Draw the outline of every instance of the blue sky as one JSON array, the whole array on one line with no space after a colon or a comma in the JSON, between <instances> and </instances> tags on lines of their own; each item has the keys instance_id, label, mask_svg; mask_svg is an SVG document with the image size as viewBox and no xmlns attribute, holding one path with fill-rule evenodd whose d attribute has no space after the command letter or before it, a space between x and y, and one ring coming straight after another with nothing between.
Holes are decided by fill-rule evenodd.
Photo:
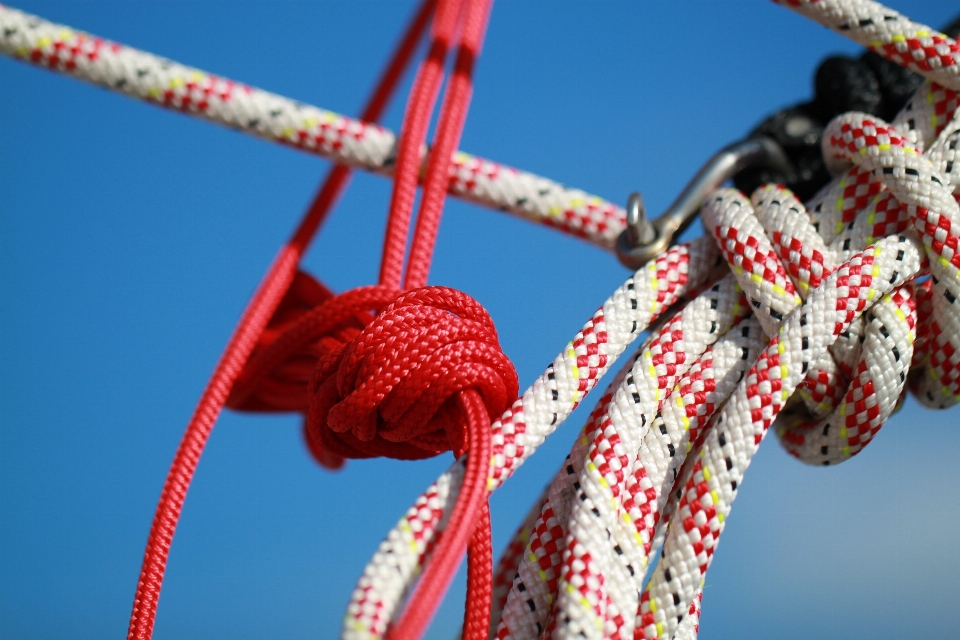
<instances>
[{"instance_id":1,"label":"blue sky","mask_svg":"<svg viewBox=\"0 0 960 640\"><path fill-rule=\"evenodd\" d=\"M310 198L327 162L119 96L6 59L0 59L0 376L0 636L7 638L98 638L123 636L149 523L168 464L194 404L249 294ZM829 53L857 53L857 46L772 3L755 1L590 3L502 0L495 4L462 149L526 169L620 202L639 188L652 212L662 210L707 157L777 108L808 98L817 62ZM910 401L863 454L836 469L804 468L767 439L746 477L707 581L701 638L953 638L960 619L953 595L960 566L960 485L957 481L958 412L927 412ZM351 589L380 540L422 489L450 462L446 456L418 463L361 460L334 474L319 469L304 452L297 418L225 414L216 428L188 499L172 552L157 625L156 638L333 637ZM344 114L356 114L412 6L411 2L28 2L17 8ZM463 289L486 305L526 387L627 274L613 258L574 239L460 202L448 202L430 281ZM337 291L374 281L389 193L387 180L359 174L305 263ZM561 461L591 404L586 404L492 499L496 549L500 549ZM893 8L936 27L956 12L955 2L898 2ZM451 638L458 630L464 588L457 582L428 637ZM399 128L402 99L389 112L386 125Z\"/></svg>"}]
</instances>

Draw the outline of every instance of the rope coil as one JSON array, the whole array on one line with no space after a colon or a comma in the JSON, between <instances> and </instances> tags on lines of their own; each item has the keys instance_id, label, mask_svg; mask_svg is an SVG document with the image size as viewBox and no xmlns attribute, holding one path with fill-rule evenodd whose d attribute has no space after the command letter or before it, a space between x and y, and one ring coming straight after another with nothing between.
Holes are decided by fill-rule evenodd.
<instances>
[{"instance_id":1,"label":"rope coil","mask_svg":"<svg viewBox=\"0 0 960 640\"><path fill-rule=\"evenodd\" d=\"M777 425L778 436L791 453L812 464L837 463L861 451L901 400L909 364L926 360L911 358L914 333L946 335L931 319L938 302L943 323L952 321L957 308L949 300L958 275L951 251L956 242L948 215L935 215L934 201L949 213L957 205L953 198L932 200L933 190L948 194L958 184L947 175L930 170L931 160L886 141L893 129L864 116L850 115L833 122L827 130L847 133L844 157L875 163L876 174L887 177L851 215L827 248L803 206L787 191L773 184L760 188L750 201L734 190L719 191L704 207L705 225L719 241L753 313L708 350L685 348L683 360L698 358L655 411L638 452L632 471L610 477L595 463L575 464L585 449L577 447L549 489L504 607L497 638L558 637L581 633L589 637L624 637L634 632L629 616L643 574L631 568L623 543L610 550L609 537L623 521L640 524L626 528L649 558L665 537L662 558L640 600L635 629L645 637L688 637L694 633L703 577L747 465L764 434L804 379L823 382L811 354L821 352L814 340L847 341L839 353L857 366L830 368L845 393L820 422L797 418L797 405ZM629 430L602 429L619 423L613 404L608 402L602 415L590 421L583 437L595 451L610 447ZM934 281L904 284L920 272L922 264L939 264L944 273L936 279L943 291L937 303L927 294L928 311L921 319L915 301ZM915 374L917 380L946 380L942 372L957 362L949 341L943 341L932 373ZM880 219L875 210L892 197L915 203L920 193L929 207L896 206L902 217ZM929 145L931 157L954 145L956 118L940 129L940 137ZM733 355L753 364L747 372L717 357L729 343ZM581 486L580 500L554 501L564 486ZM654 379L640 359L628 376ZM845 203L822 195L812 200L824 220L824 202ZM869 308L869 323L858 331L850 329ZM925 232L926 247L910 235L909 226ZM878 238L872 235L878 225L894 234ZM766 346L755 340L768 331L772 341ZM833 395L822 389L816 407ZM717 381L732 379L734 385L721 390ZM843 176L823 191L835 192ZM626 379L616 393L632 390ZM845 262L834 270L831 255ZM717 321L701 316L700 327ZM710 422L703 432L700 412ZM703 385L704 371L714 384ZM620 466L630 470L629 455ZM743 340L737 347L726 341Z\"/></svg>"},{"instance_id":2,"label":"rope coil","mask_svg":"<svg viewBox=\"0 0 960 640\"><path fill-rule=\"evenodd\" d=\"M869 114L849 113L832 120L823 133L823 159L836 178L805 204L781 185L765 184L748 195L734 189L716 190L703 205L704 228L714 237L673 248L638 270L598 311L535 383L519 397L515 370L499 347L493 322L477 301L455 290L425 285L447 190L564 228L608 248L622 228L622 210L558 186L532 205L519 193L541 179L455 153L470 97L472 68L482 42L490 2L427 1L364 118L374 121L433 11L430 51L417 76L399 139L381 128L325 112L277 132L253 116L244 125L233 110L283 109L284 99L70 31L50 36L52 25L0 6L1 50L44 66L377 171L396 173L379 284L336 295L296 268L303 251L348 176L346 167L335 168L311 211L254 298L204 396L175 459L150 536L129 635L149 638L169 545L191 476L221 405L249 411L301 411L310 450L324 466L338 468L346 457L422 458L452 449L460 459L425 492L383 543L359 581L344 622L343 637L418 637L428 622L469 540L469 605L463 637L532 638L695 638L703 583L746 469L770 426L788 452L810 465L836 465L863 451L910 391L929 407L946 408L960 402L960 214L957 159L960 46L954 41L868 0L781 0L788 5L928 78L891 124ZM503 483L580 403L635 338L649 327L652 333L605 392L561 469L527 519L492 577L487 495ZM450 48L458 51L430 156L423 147ZM404 264L417 184L426 157L423 191L405 274ZM143 82L127 85L132 64ZM660 562L644 580L660 548Z\"/></svg>"}]
</instances>

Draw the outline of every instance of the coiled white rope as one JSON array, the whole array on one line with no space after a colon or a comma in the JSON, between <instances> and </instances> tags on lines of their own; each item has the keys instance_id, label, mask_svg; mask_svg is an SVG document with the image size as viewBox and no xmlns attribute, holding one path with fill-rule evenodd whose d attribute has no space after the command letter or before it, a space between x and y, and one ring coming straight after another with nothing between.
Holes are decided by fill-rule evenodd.
<instances>
[{"instance_id":1,"label":"coiled white rope","mask_svg":"<svg viewBox=\"0 0 960 640\"><path fill-rule=\"evenodd\" d=\"M810 463L839 462L863 449L899 402L917 323L912 287L901 288L920 268L921 247L914 237L897 235L903 225L880 185L847 174L830 185L810 203L816 211L807 224L814 234L824 227L819 245L804 246L805 233L779 221L804 220L803 206L779 187L769 186L754 195L754 205L737 192L721 192L708 207L706 224L723 239L734 273L716 284L725 288L736 279L746 294L739 307L757 313L736 323L735 305L711 304L709 290L683 310L650 340L617 388L603 401L544 497L539 518L521 528L528 539L497 628L497 638L558 637L630 637L636 629L647 637L696 637L701 582L742 475L762 437L799 385L811 415L800 425L790 421L777 430L791 451ZM914 141L940 131L956 106L956 92L928 82L900 116ZM399 545L386 543L365 574L347 617L359 630L372 631L360 611L395 607L402 588L384 604L370 587L373 575L386 580L389 566L405 553ZM956 363L947 339L939 360L929 360L942 382ZM641 595L648 558L665 536L664 556ZM819 429L839 417L855 425ZM872 302L870 322L854 324ZM807 436L813 419L819 436ZM889 31L879 37L901 42ZM719 335L703 337L709 326ZM724 300L736 298L727 287ZM940 384L942 397L950 385ZM710 416L726 400L721 413Z\"/></svg>"},{"instance_id":2,"label":"coiled white rope","mask_svg":"<svg viewBox=\"0 0 960 640\"><path fill-rule=\"evenodd\" d=\"M733 273L716 279L717 248L707 239L674 248L636 273L610 298L544 374L494 426L490 489L497 488L576 407L633 339L686 295L694 299L668 318L614 382L543 499L521 530L528 539L497 626L497 637L696 637L702 582L743 475L767 428L783 414L775 429L787 449L808 463L838 463L862 450L897 406L907 385L926 405L944 408L960 401L960 289L955 166L960 53L955 42L878 4L859 0L782 0L786 4L931 79L891 125L854 113L832 122L825 138L825 154L841 175L805 207L784 189L768 184L748 198L734 190L719 191L704 207L705 225L717 239ZM390 173L394 135L388 131L222 79L0 7L0 51L142 98L373 171ZM382 636L442 526L463 475L461 460L428 489L380 547L354 593L343 629L346 637ZM622 209L537 177L459 154L450 191L474 201L557 226L608 248L623 226ZM643 576L662 539L662 557L645 588ZM788 402L796 389L806 408ZM911 281L928 270L930 281Z\"/></svg>"},{"instance_id":3,"label":"coiled white rope","mask_svg":"<svg viewBox=\"0 0 960 640\"><path fill-rule=\"evenodd\" d=\"M705 225L717 237L754 313L705 352L659 410L644 438L631 473L629 452L618 456L617 473L602 470L584 451L604 451L620 443L620 435L594 426L591 446L579 442L566 469L554 481L522 559L498 629L497 638L539 637L545 629L551 637L630 637L634 626L628 615L643 579L618 530L626 522L643 522L632 532L639 552L656 551L655 535L675 508L674 478L680 476L679 509L673 517L662 559L643 594L637 625L646 637L690 637L696 626L700 586L742 475L763 434L802 379L809 379L817 361L813 333L824 347L844 334L874 300L855 361L853 384L824 420L784 426L779 432L788 449L809 463L838 463L861 450L898 404L911 358L916 324L913 284L901 286L920 269L921 246L906 226L921 229L930 261L941 266L934 278L944 293L931 303L940 320L924 325L941 340L932 349L939 357L917 359L919 382L936 379L939 407L955 402L957 356L950 339L957 308L952 301L957 280L952 221L956 203L949 192L957 183L950 173L935 171L934 166L946 169L956 147L957 119L944 127L925 158L892 128L862 115L852 115L832 123L827 147L882 177L881 189L826 248L800 203L788 191L771 184L756 191L752 203L733 189L719 192L704 208ZM744 371L716 356L728 340L759 335L761 326L774 338L719 415L715 416L694 462L679 472L703 422L733 389L721 384ZM890 208L902 212L894 219L878 219L876 207L891 199L915 204ZM566 485L580 493L569 513L563 500L552 500ZM751 365L760 344L743 342L743 355ZM873 240L877 226L908 234ZM614 410L594 418L593 425L614 424ZM788 315L797 304L796 290L806 299L798 312ZM831 259L836 254L847 263L836 272ZM836 192L842 177L823 191ZM930 385L914 387L924 398ZM704 316L701 327L716 322ZM855 254L868 241L873 247ZM684 349L684 359L698 352Z\"/></svg>"},{"instance_id":4,"label":"coiled white rope","mask_svg":"<svg viewBox=\"0 0 960 640\"><path fill-rule=\"evenodd\" d=\"M856 383L831 406L831 419L848 415L866 428L851 435L838 426L831 437L845 439L834 462L847 458L862 448L898 402L916 326L911 291L900 287L918 273L923 248L911 231L883 238L867 249L853 254L835 271L824 258L811 270L801 250L785 254L796 263L791 280L751 202L733 189L719 192L705 207L705 223L725 242L723 248L734 269L674 316L651 338L617 388L601 406L551 486L532 530L498 628L497 637L538 637L545 632L554 636L629 637L637 626L647 637L672 637L687 616L681 635L695 633L699 588L739 483L756 447L795 389L811 376L822 355L872 303L870 323L861 331L865 339L854 360L871 366L856 368ZM399 532L410 530L434 536L443 512L437 499L431 515L421 511L415 528L410 514L381 549L362 580L349 615L357 630L370 631L362 611L377 610L382 630L391 605L403 592L396 586L386 604L370 585L397 575L392 569L405 554ZM753 196L768 225L794 209L802 221L802 206L776 186L766 186ZM655 551L666 521L675 509L661 561L639 600L648 554ZM555 365L523 398L550 397L550 384L559 368ZM942 252L956 240L948 231L941 240L930 234L928 251ZM877 221L867 211L850 229L854 236L872 238L861 230ZM856 248L842 232L831 243L843 254ZM817 441L811 461L832 453ZM774 238L788 248L787 225ZM932 149L949 146L950 128ZM885 153L884 137L866 149ZM697 452L684 472L686 453ZM867 386L878 403L864 400ZM720 414L710 414L732 394ZM415 563L404 571L406 580L415 572ZM952 318L948 310L941 313L944 324ZM679 495L669 490L679 478ZM523 441L520 449L529 455L529 444ZM796 289L810 291L801 298Z\"/></svg>"}]
</instances>

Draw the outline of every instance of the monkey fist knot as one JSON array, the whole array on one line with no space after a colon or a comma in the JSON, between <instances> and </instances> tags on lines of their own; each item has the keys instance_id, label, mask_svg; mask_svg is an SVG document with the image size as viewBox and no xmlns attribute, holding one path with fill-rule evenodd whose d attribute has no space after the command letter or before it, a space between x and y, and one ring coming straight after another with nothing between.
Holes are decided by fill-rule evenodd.
<instances>
[{"instance_id":1,"label":"monkey fist knot","mask_svg":"<svg viewBox=\"0 0 960 640\"><path fill-rule=\"evenodd\" d=\"M467 423L457 404L458 392L469 389L479 391L491 420L500 416L518 396L518 381L514 367L499 346L496 330L488 312L470 296L447 287L428 287L400 293L380 286L358 288L334 297L306 274L300 274L274 317L234 389L228 407L247 410L300 411L306 415L305 432L310 451L325 467L338 468L345 458L385 457L420 460L452 449L459 456L466 448Z\"/></svg>"}]
</instances>

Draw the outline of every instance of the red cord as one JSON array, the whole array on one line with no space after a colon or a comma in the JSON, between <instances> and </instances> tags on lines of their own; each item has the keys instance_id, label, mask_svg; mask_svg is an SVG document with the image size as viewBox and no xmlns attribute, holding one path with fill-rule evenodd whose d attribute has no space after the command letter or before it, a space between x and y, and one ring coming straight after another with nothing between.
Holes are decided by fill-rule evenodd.
<instances>
[{"instance_id":1,"label":"red cord","mask_svg":"<svg viewBox=\"0 0 960 640\"><path fill-rule=\"evenodd\" d=\"M409 599L410 605L388 635L391 640L418 640L430 622L445 594L461 560L464 548L475 527L479 536L484 539L489 532L489 517L485 518L487 527L476 527L478 516L488 512L486 508L489 462L492 450L489 419L479 394L472 390L466 390L457 395L463 412L468 418L469 456L462 486L448 524L431 556L417 587ZM488 569L486 584L480 581L468 585L468 595L492 591L492 569ZM472 612L489 621L489 607ZM485 638L487 633L486 622L481 637ZM468 601L467 616L470 620L470 605Z\"/></svg>"},{"instance_id":2,"label":"red cord","mask_svg":"<svg viewBox=\"0 0 960 640\"><path fill-rule=\"evenodd\" d=\"M465 480L453 512L415 591L408 600L408 607L389 635L392 640L411 640L420 638L436 611L459 564L464 544L470 539L466 609L463 640L480 640L487 637L492 596L492 546L486 488L489 454L489 430L484 425L485 448L482 453L472 441ZM483 40L492 0L472 0L465 7L458 54L452 79L445 94L434 143L428 161L420 209L404 283L405 288L421 287L426 284L445 199L452 155L458 147L472 92L472 71ZM400 159L419 165L419 151L423 138L403 135L407 130L405 121L401 141L388 236L381 272L381 284L398 282L402 261L402 247L406 242L406 235L416 182L409 171L401 175ZM416 121L414 125L425 137L427 122ZM472 475L473 464L482 465L483 472ZM392 227L395 214L400 218L397 227ZM400 233L402 227L403 235L390 238L389 233ZM410 115L419 118L423 113L411 111ZM425 83L435 80L432 75L424 79Z\"/></svg>"},{"instance_id":3,"label":"red cord","mask_svg":"<svg viewBox=\"0 0 960 640\"><path fill-rule=\"evenodd\" d=\"M395 289L400 289L403 264L408 238L410 221L421 167L421 148L426 138L427 131L443 77L443 66L456 29L461 0L439 0L431 29L432 40L428 55L420 67L409 97L400 135L391 201L379 279L380 284Z\"/></svg>"},{"instance_id":4,"label":"red cord","mask_svg":"<svg viewBox=\"0 0 960 640\"><path fill-rule=\"evenodd\" d=\"M476 526L468 549L467 588L462 640L487 640L495 630L491 628L491 617L493 594L493 556L490 515L488 501L483 500Z\"/></svg>"},{"instance_id":5,"label":"red cord","mask_svg":"<svg viewBox=\"0 0 960 640\"><path fill-rule=\"evenodd\" d=\"M436 239L448 187L450 167L459 144L472 94L472 76L475 61L479 54L493 0L472 0L466 8L461 38L453 75L445 96L438 124L436 137L429 157L418 217L404 284L404 288L418 288L426 285Z\"/></svg>"},{"instance_id":6,"label":"red cord","mask_svg":"<svg viewBox=\"0 0 960 640\"><path fill-rule=\"evenodd\" d=\"M470 101L473 63L481 47L491 0L438 0L432 27L432 44L411 91L402 128L379 286L359 288L336 297L296 267L305 249L350 175L345 167L335 167L291 241L283 248L241 319L187 429L167 479L149 537L128 638L148 638L151 634L167 556L186 493L215 420L224 404L245 410L296 410L305 412L308 445L321 463L335 468L346 457L382 456L417 459L453 448L458 456L469 450L461 492L412 598L389 636L405 640L420 637L434 614L470 541L467 613L463 638L477 640L487 636L492 595L492 554L486 489L491 448L489 425L517 395L516 372L500 350L493 323L478 303L459 291L425 286L443 207L452 155L457 147ZM444 97L435 144L427 165L423 195L404 285L409 293L398 294L426 132L439 93L445 59L460 22L459 50L453 76ZM364 114L366 120L377 119L414 49L433 5L425 2Z\"/></svg>"},{"instance_id":7,"label":"red cord","mask_svg":"<svg viewBox=\"0 0 960 640\"><path fill-rule=\"evenodd\" d=\"M329 173L315 200L290 240L278 253L244 312L204 391L178 448L164 484L149 535L130 620L128 639L145 640L152 636L157 607L170 547L187 491L210 433L232 387L263 331L293 280L302 254L348 180L350 172L346 167L336 166ZM378 121L414 53L432 12L435 0L424 0L396 51L392 62L385 71L362 117L368 121Z\"/></svg>"}]
</instances>

